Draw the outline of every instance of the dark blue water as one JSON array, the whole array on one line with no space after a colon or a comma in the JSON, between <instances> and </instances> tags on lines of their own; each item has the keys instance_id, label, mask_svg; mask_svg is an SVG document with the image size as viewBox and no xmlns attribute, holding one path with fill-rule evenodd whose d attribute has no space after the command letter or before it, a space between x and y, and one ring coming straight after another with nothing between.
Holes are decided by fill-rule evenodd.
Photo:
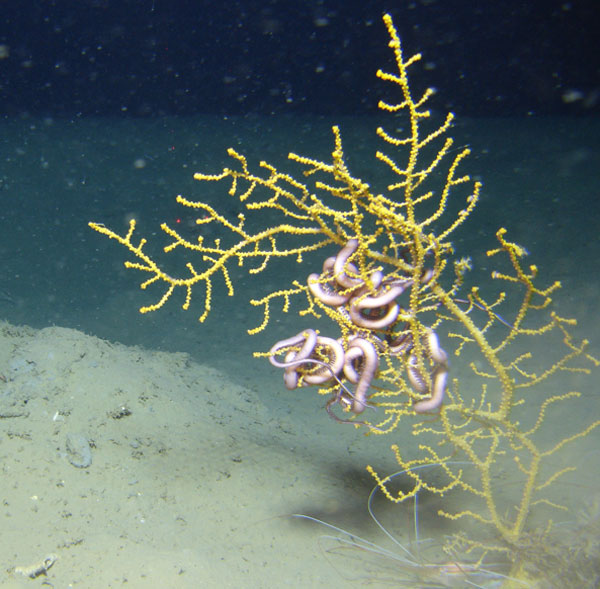
<instances>
[{"instance_id":1,"label":"dark blue water","mask_svg":"<svg viewBox=\"0 0 600 589\"><path fill-rule=\"evenodd\" d=\"M418 0L402 2L341 0L304 2L243 0L221 3L208 0L71 0L63 2L26 0L4 3L0 20L0 112L12 116L25 112L54 116L102 115L127 118L206 113L233 114L362 114L374 112L383 88L372 85L375 68L391 63L380 15L390 12L409 51L420 51L425 55L426 71L415 73L415 84L433 85L443 90L442 105L466 116L497 116L537 114L598 114L598 32L600 11L595 0L508 0L503 2L451 0Z\"/></svg>"}]
</instances>

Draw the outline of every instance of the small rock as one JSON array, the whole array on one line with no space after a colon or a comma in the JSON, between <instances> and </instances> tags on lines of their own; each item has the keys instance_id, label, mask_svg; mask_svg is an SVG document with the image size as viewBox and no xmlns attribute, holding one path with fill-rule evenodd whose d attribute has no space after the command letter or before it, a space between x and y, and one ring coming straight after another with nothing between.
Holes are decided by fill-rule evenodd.
<instances>
[{"instance_id":1,"label":"small rock","mask_svg":"<svg viewBox=\"0 0 600 589\"><path fill-rule=\"evenodd\" d=\"M90 466L92 462L92 454L89 440L83 434L67 434L66 439L66 446L67 458L72 465L78 468L86 468Z\"/></svg>"}]
</instances>

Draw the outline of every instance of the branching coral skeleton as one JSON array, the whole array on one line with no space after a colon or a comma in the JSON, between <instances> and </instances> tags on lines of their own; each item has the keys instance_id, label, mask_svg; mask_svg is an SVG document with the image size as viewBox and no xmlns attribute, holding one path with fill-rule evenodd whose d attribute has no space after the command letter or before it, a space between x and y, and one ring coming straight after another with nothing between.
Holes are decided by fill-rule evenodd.
<instances>
[{"instance_id":1,"label":"branching coral skeleton","mask_svg":"<svg viewBox=\"0 0 600 589\"><path fill-rule=\"evenodd\" d=\"M388 488L389 478L367 467L388 499L400 503L424 490L441 496L456 488L464 494L464 504L437 511L439 516L455 522L470 520L469 534L458 534L448 542L480 562L489 552L509 556L512 579L529 579L532 571L542 578L545 574L543 542L553 534L552 523L541 536L527 527L533 510L545 510L542 516L551 522L553 511L566 509L547 494L559 479L573 472L573 466L556 458L567 445L579 442L600 426L600 421L576 424L573 431L553 431L550 447L541 433L557 409L570 410L580 393L559 389L552 379L560 373L586 373L600 363L587 352L588 340L576 341L570 331L576 320L560 316L552 307L552 295L562 286L557 282L541 287L536 265L524 266L525 248L507 239L507 229L500 228L487 255L496 268L489 276L496 293L464 284L471 264L468 258L455 259L450 237L477 206L482 184L458 172L470 149L455 149L449 133L455 117L451 112L436 125L426 105L435 93L431 88L415 98L409 83L409 69L422 59L419 53L405 59L398 34L389 14L383 17L397 70L392 72L377 71L377 77L399 92L398 103L379 102L379 106L405 134L397 136L380 127L375 131L383 146L375 154L375 161L392 180L379 190L351 174L345 158L341 130L335 125L330 163L291 153L289 159L304 167L305 183L263 161L255 173L243 155L229 148L233 164L216 174L195 173L194 178L203 182L229 182L228 194L244 209L233 222L208 204L177 197L179 204L199 212L198 225L211 225L216 238L191 241L166 224L160 226L171 241L165 248L166 253L180 247L194 256L179 276L171 276L145 250L146 240L135 238L135 220L123 236L100 223L89 223L93 229L123 245L134 258L124 265L145 275L141 288L160 288L157 302L141 307L143 314L163 307L178 288L185 291L184 311L190 308L199 286L204 286L202 322L211 310L214 280L223 279L229 296L236 290L228 268L245 265L250 274L259 274L275 260L287 259L302 264L309 253L328 250L320 273L302 270L290 286L251 298L250 304L262 310L263 322L248 332L254 334L266 328L278 306L287 313L295 301L301 301L300 317L330 318L332 330L322 334L311 327L274 344L269 351L255 354L282 368L287 389L316 385L319 393L329 396L325 409L337 421L366 427L367 434L388 435L408 420L417 444L391 447L396 460L413 484L396 492ZM500 471L519 475L512 505L505 505L506 495L498 484ZM446 475L446 483L426 482L419 468L434 464ZM542 537L538 561L532 560L531 539ZM464 461L473 466L468 477L460 466ZM555 359L542 351L551 345ZM450 214L450 201L459 212Z\"/></svg>"}]
</instances>

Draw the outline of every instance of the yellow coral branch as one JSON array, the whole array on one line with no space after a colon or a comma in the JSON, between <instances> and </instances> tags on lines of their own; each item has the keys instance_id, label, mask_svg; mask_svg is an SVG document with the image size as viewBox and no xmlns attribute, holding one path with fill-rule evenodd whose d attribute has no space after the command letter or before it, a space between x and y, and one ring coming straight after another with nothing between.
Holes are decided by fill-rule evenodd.
<instances>
[{"instance_id":1,"label":"yellow coral branch","mask_svg":"<svg viewBox=\"0 0 600 589\"><path fill-rule=\"evenodd\" d=\"M145 251L146 239L134 242L135 220L123 236L96 222L89 227L124 246L134 256L124 266L143 272L142 290L159 284L158 301L140 308L143 313L160 309L180 286L185 292L184 310L189 308L199 282L204 285L202 322L211 310L215 276L222 277L228 294L234 295L232 265L243 266L250 275L260 274L274 261L285 260L302 265L312 252L322 252L321 273L308 284L306 276L313 271L314 260L287 286L254 295L249 303L263 311L262 323L247 332L255 334L267 327L278 302L284 314L300 298L299 315L328 319L337 331L331 338L346 356L335 377L321 384L318 393L329 396L328 407L351 413L367 359L347 354L352 341L357 339L373 349L379 363L366 396L369 409L377 409L380 422L335 418L382 436L395 431L403 420L412 420L412 434L420 440L417 448L392 446L396 461L411 484L394 494L389 489L390 477L380 477L371 466L367 467L388 500L402 502L426 490L442 496L453 488L473 503L463 510L440 509L439 515L452 520L470 519L497 532L497 545L459 534L449 544L470 551L514 552L521 546L532 505L562 507L538 495L574 469L567 465L540 482L541 461L600 426L599 421L555 441L549 449L538 446L539 431L547 424L548 408L560 401L572 402L580 393L553 393L547 382L559 372L587 372L587 364L600 364L587 351L588 341L575 342L569 332L575 321L558 315L550 305L560 282L541 287L536 265L523 266L526 249L508 240L504 227L497 231L499 246L486 252L490 258L504 257L510 266L491 271L503 290L492 295L474 285L461 296L471 264L468 258L456 260L450 237L477 206L482 185L458 170L471 151L467 148L452 151L454 141L448 134L455 118L451 112L436 126L426 105L435 93L431 88L413 99L407 70L421 59L420 53L406 59L390 15L383 16L396 66L395 72L377 71L377 77L398 91L398 102L379 102L380 110L404 118L406 130L399 137L379 127L375 131L383 146L375 152L374 164L395 177L378 189L349 171L340 129L334 125L332 155L326 162L291 152L288 159L303 166L304 183L262 160L256 173L243 154L229 148L230 166L215 174L195 173L198 182L224 182L241 209L232 220L210 205L178 196L177 203L198 213L197 226L209 227L217 237L209 240L203 235L191 239L163 222L161 229L170 241L164 249L167 254L178 248L196 259L185 263L182 278L166 272L158 261ZM521 494L510 510L500 509L495 476L507 464L520 478ZM562 353L556 353L558 360L539 363L533 351L562 335ZM436 392L446 394L442 404L433 411L418 413L416 404ZM305 353L306 363L330 362L329 355L321 345ZM433 484L419 469L435 464L448 480ZM396 318L384 327L367 327L391 310ZM537 419L526 429L519 411L525 407ZM453 461L459 457L469 461L468 478ZM339 269L338 256L351 243L356 244ZM306 386L308 371L300 371L298 383ZM399 294L392 300L385 299L392 288ZM522 398L515 398L515 390L528 389ZM450 206L458 192L462 205ZM300 344L284 353L300 354ZM371 182L376 183L380 177L376 169ZM459 382L465 369L468 380Z\"/></svg>"}]
</instances>

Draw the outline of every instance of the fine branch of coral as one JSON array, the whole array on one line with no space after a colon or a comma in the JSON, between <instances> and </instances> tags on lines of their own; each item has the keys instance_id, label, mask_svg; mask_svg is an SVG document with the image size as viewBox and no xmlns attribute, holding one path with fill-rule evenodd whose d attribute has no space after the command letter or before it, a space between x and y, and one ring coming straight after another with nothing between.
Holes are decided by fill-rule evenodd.
<instances>
[{"instance_id":1,"label":"fine branch of coral","mask_svg":"<svg viewBox=\"0 0 600 589\"><path fill-rule=\"evenodd\" d=\"M308 328L274 345L268 353L257 353L283 369L286 388L317 385L319 393L327 396L326 408L335 422L352 424L374 435L389 434L408 419L417 443L415 448L392 448L400 468L410 474L413 486L400 492L390 491L388 478L367 467L389 500L402 503L424 489L442 496L453 488L464 494L463 509L441 509L439 515L454 521L471 520L483 533L456 534L445 548L480 563L490 551L511 560L514 579L532 576L521 559L524 553L542 574L544 558L527 549L537 533L540 555L544 545L553 546L551 522L542 532L526 528L533 509L545 508L547 522L565 507L554 502L546 492L573 468L555 467L553 458L562 448L588 435L600 422L585 424L549 445L539 445L548 414L571 407L579 392L550 393L552 379L565 372L587 372L599 363L586 352L588 341L574 341L569 330L575 322L553 312L551 296L561 285L540 286L537 267L523 265L526 249L508 240L505 228L497 231L498 244L486 254L498 262L491 278L499 287L493 299L465 283L471 260L455 258L449 238L477 206L481 185L458 171L469 150L455 148L449 134L453 120L451 112L440 125L430 128L432 116L426 106L434 91L414 97L408 79L409 69L422 59L420 53L406 59L390 15L384 17L397 70L393 73L377 71L377 77L397 89L400 97L395 105L380 101L379 109L407 121L408 134L398 137L379 127L376 131L383 148L374 155L386 174L396 179L378 190L352 175L347 165L340 128L333 127L333 152L329 163L290 153L289 159L305 167L303 182L262 161L255 173L243 155L229 148L232 164L215 175L195 173L197 181L228 183L228 192L246 210L233 222L210 205L177 197L178 203L198 212L197 224L218 227L217 238L191 241L164 222L160 227L171 240L165 251L183 248L194 256L182 278L168 274L145 250L146 240L135 237L135 220L123 236L99 223L89 223L94 230L122 244L134 257L124 265L147 275L140 288L160 283L164 292L157 302L139 310L143 313L160 309L179 286L185 290L184 310L190 307L192 296L204 299L203 321L211 310L213 280L224 280L230 296L235 292L229 269L233 265L245 265L251 275L261 273L274 259L289 258L301 263L308 252L324 251L322 272L301 275L288 286L249 301L263 310L263 321L249 333L265 330L274 312L288 312L294 298L301 302L300 316L328 317L332 322L329 334ZM503 467L520 474L520 500L508 508L503 503L495 474ZM247 229L246 216L258 211L281 221L256 231ZM562 352L544 366L542 357L533 357L542 337ZM443 484L427 481L415 466L437 465L445 478ZM449 214L448 202L464 202L458 214ZM536 418L528 420L522 413L523 406ZM438 189L429 189L433 179L441 184ZM468 381L466 388L456 374Z\"/></svg>"}]
</instances>

